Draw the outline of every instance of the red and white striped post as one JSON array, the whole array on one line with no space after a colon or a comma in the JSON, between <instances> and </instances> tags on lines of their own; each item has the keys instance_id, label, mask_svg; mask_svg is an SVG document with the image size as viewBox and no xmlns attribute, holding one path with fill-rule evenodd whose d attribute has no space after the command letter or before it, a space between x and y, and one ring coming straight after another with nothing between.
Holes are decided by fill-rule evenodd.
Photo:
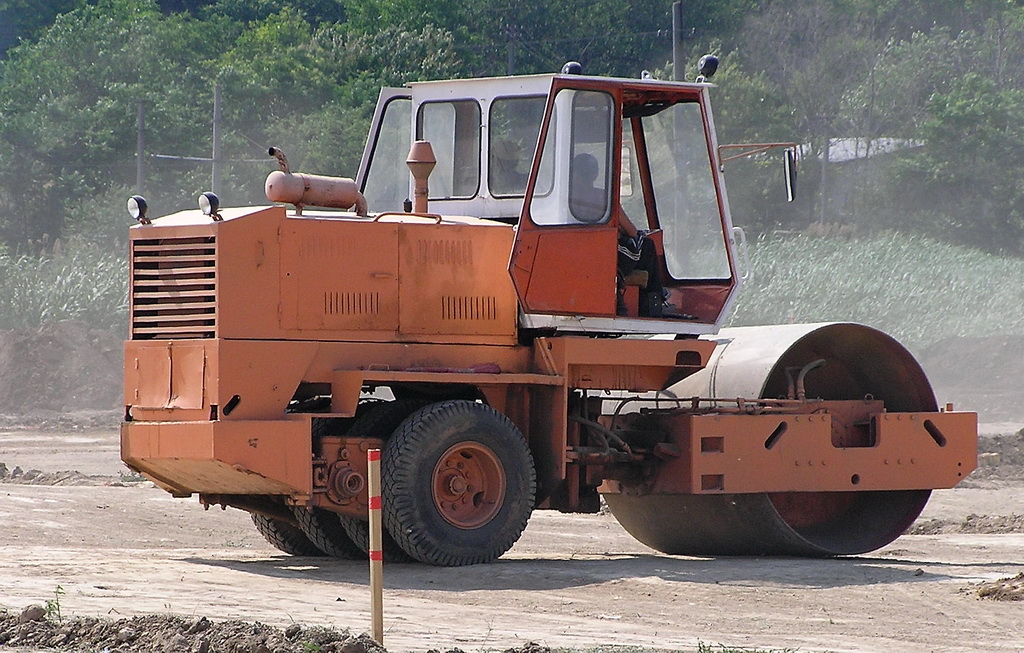
<instances>
[{"instance_id":1,"label":"red and white striped post","mask_svg":"<svg viewBox=\"0 0 1024 653\"><path fill-rule=\"evenodd\" d=\"M370 449L367 453L368 477L369 541L372 636L377 643L383 646L383 632L382 567L383 558L382 545L382 524L381 507L382 509L380 458L381 453L380 449Z\"/></svg>"}]
</instances>

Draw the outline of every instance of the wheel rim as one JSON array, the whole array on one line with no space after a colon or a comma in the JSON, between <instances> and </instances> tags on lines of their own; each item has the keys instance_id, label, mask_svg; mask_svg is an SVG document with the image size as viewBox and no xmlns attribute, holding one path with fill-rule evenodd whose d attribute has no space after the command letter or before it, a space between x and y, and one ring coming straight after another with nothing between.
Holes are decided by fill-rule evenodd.
<instances>
[{"instance_id":1,"label":"wheel rim","mask_svg":"<svg viewBox=\"0 0 1024 653\"><path fill-rule=\"evenodd\" d=\"M506 488L506 476L500 461L491 449L478 442L466 441L452 446L442 455L435 466L433 474L433 502L439 513L448 523L463 529L477 528L489 522L499 511L502 505Z\"/></svg>"}]
</instances>

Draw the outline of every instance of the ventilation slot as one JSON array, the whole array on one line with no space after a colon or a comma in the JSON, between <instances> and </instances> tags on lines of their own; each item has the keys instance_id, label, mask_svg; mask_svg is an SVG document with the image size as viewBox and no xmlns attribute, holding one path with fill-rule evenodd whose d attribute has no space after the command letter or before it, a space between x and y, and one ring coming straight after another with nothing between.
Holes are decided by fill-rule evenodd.
<instances>
[{"instance_id":1,"label":"ventilation slot","mask_svg":"<svg viewBox=\"0 0 1024 653\"><path fill-rule=\"evenodd\" d=\"M149 239L134 241L132 245L132 269L131 336L132 340L153 339L193 339L214 337L216 329L216 248L215 237Z\"/></svg>"},{"instance_id":2,"label":"ventilation slot","mask_svg":"<svg viewBox=\"0 0 1024 653\"><path fill-rule=\"evenodd\" d=\"M379 293L331 292L325 292L324 297L324 313L330 315L375 315L379 313L380 305Z\"/></svg>"},{"instance_id":3,"label":"ventilation slot","mask_svg":"<svg viewBox=\"0 0 1024 653\"><path fill-rule=\"evenodd\" d=\"M497 299L493 296L468 297L464 296L444 296L442 300L442 319L454 321L470 321L497 320Z\"/></svg>"}]
</instances>

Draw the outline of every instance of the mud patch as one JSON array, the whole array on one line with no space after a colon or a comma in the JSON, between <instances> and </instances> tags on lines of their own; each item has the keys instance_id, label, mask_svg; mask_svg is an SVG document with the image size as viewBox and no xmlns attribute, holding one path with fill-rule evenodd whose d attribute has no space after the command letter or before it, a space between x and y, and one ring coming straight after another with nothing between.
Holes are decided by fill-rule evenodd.
<instances>
[{"instance_id":1,"label":"mud patch","mask_svg":"<svg viewBox=\"0 0 1024 653\"><path fill-rule=\"evenodd\" d=\"M31 409L17 414L0 414L0 430L40 430L63 431L81 431L117 428L122 421L123 413L123 408L108 410L73 410L63 413L50 410Z\"/></svg>"},{"instance_id":2,"label":"mud patch","mask_svg":"<svg viewBox=\"0 0 1024 653\"><path fill-rule=\"evenodd\" d=\"M1024 336L1004 335L984 337L951 337L914 352L925 371L940 402L953 402L958 410L977 411L984 422L1015 422L1024 418L1024 367L1018 364L1024 351Z\"/></svg>"},{"instance_id":3,"label":"mud patch","mask_svg":"<svg viewBox=\"0 0 1024 653\"><path fill-rule=\"evenodd\" d=\"M1015 479L1024 478L1024 430L1016 433L993 436L980 437L978 445L978 468L971 475L984 478L995 477L1007 477Z\"/></svg>"},{"instance_id":4,"label":"mud patch","mask_svg":"<svg viewBox=\"0 0 1024 653\"><path fill-rule=\"evenodd\" d=\"M970 589L978 595L978 597L988 599L1002 601L1020 601L1024 600L1024 572L1011 578L1006 578L995 581L983 583Z\"/></svg>"}]
</instances>

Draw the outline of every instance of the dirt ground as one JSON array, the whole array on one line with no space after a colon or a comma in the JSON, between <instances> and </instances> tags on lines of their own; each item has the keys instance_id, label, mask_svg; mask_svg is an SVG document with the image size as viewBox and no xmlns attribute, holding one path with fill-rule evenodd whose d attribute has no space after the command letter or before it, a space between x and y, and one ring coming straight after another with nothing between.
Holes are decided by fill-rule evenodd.
<instances>
[{"instance_id":1,"label":"dirt ground","mask_svg":"<svg viewBox=\"0 0 1024 653\"><path fill-rule=\"evenodd\" d=\"M390 650L503 649L533 642L552 647L623 645L693 649L697 642L806 651L1024 651L1024 601L993 600L994 582L1024 572L1024 454L1020 436L984 437L986 466L956 489L936 492L914 531L874 554L834 560L690 558L659 555L632 540L609 515L584 516L536 512L520 542L495 564L449 569L412 564L387 566L385 572L385 643ZM0 606L10 613L0 623L0 637L36 629L15 623L25 606L57 602L63 617L163 618L161 628L185 632L203 617L234 633L230 619L284 628L296 623L361 633L370 628L367 564L326 559L289 557L270 547L255 530L246 514L235 510L205 512L195 500L178 500L126 473L118 460L116 431L108 430L0 430L0 538ZM158 646L120 650L199 650L199 644L167 635ZM108 628L108 650L118 645L117 634L157 626L125 621ZM61 642L68 637L51 627L47 641ZM1002 587L1012 595L1012 581Z\"/></svg>"},{"instance_id":2,"label":"dirt ground","mask_svg":"<svg viewBox=\"0 0 1024 653\"><path fill-rule=\"evenodd\" d=\"M385 646L393 651L508 649L536 653L546 647L634 646L694 650L697 644L841 652L1024 651L1024 500L1024 413L1000 401L983 428L981 468L954 490L937 491L912 532L873 554L830 560L678 557L658 554L631 539L610 516L535 513L520 543L494 564L450 569L411 564L385 566ZM312 651L361 653L374 647L361 633L370 630L368 572L366 563L285 556L265 542L242 511L203 510L196 500L176 499L131 475L119 461L114 405L90 413L72 408L51 409L62 402L53 398L48 407L0 418L0 650L179 651ZM0 371L12 374L0 381L0 403L18 394L1 386L18 381L17 349L6 349L0 334ZM964 383L936 384L944 402L943 387L981 394L977 381L964 376ZM18 623L27 605L50 607L43 620ZM940 359L966 350L962 344L946 348ZM950 364L954 380L964 372Z\"/></svg>"}]
</instances>

